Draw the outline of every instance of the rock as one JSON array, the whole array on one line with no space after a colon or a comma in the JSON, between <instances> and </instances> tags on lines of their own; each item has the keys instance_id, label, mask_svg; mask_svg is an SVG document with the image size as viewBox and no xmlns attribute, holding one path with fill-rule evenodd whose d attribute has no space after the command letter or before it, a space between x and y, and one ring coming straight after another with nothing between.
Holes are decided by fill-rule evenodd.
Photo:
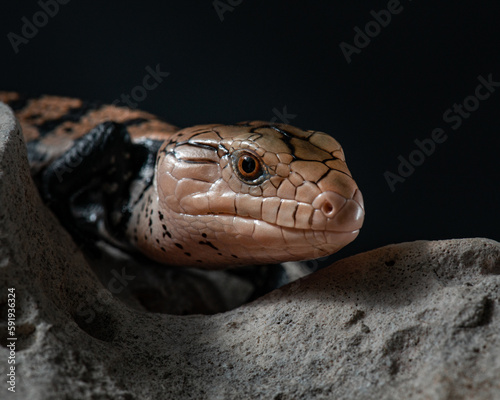
<instances>
[{"instance_id":1,"label":"rock","mask_svg":"<svg viewBox=\"0 0 500 400\"><path fill-rule=\"evenodd\" d=\"M68 235L42 204L29 176L24 145L11 111L0 103L0 288L1 320L0 372L2 377L1 398L24 399L144 399L183 398L360 399L500 399L500 316L498 305L500 290L500 244L489 239L468 239L406 243L391 245L339 261L327 268L273 291L253 302L220 314L179 316L148 312L123 300L117 291L135 280L118 268L101 281ZM8 364L7 315L7 288L15 288L16 347L14 364ZM7 395L6 373L15 365L16 393Z\"/></svg>"}]
</instances>

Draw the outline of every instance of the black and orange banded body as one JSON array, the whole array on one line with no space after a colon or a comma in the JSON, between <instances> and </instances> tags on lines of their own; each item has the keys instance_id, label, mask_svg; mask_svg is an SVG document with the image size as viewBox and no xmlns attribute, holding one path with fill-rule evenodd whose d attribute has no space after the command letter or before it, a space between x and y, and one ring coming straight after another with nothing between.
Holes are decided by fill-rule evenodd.
<instances>
[{"instance_id":1,"label":"black and orange banded body","mask_svg":"<svg viewBox=\"0 0 500 400\"><path fill-rule=\"evenodd\" d=\"M54 96L24 97L15 92L0 92L0 101L9 105L13 110L21 125L24 137L28 147L28 155L31 167L37 170L42 169L72 146L73 143L101 123L112 121L124 125L133 141L148 138L163 141L169 138L178 128L147 112L95 102L88 102L78 99Z\"/></svg>"},{"instance_id":2,"label":"black and orange banded body","mask_svg":"<svg viewBox=\"0 0 500 400\"><path fill-rule=\"evenodd\" d=\"M364 208L362 196L346 164L343 150L337 141L326 133L260 121L243 122L231 125L209 124L180 129L147 112L68 98L49 96L25 99L13 92L0 92L0 100L11 106L20 122L27 145L31 172L44 200L74 237L86 241L103 241L128 252L139 252L160 263L215 269L241 265L275 264L280 262L316 258L335 252L357 237L364 218Z\"/></svg>"}]
</instances>

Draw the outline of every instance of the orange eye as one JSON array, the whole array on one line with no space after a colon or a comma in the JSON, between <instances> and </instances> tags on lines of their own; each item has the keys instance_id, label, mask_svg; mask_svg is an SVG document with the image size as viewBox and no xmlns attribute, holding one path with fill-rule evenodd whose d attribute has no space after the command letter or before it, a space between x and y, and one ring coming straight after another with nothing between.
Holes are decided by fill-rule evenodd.
<instances>
[{"instance_id":1,"label":"orange eye","mask_svg":"<svg viewBox=\"0 0 500 400\"><path fill-rule=\"evenodd\" d=\"M237 157L236 162L236 166L238 174L242 180L248 183L252 183L263 175L264 170L260 160L254 155L250 153L246 152L241 152Z\"/></svg>"}]
</instances>

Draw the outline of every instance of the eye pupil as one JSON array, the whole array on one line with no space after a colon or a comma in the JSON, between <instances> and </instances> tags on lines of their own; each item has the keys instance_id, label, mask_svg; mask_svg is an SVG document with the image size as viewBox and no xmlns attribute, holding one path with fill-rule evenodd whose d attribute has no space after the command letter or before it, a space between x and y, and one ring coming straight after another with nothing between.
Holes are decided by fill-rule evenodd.
<instances>
[{"instance_id":1,"label":"eye pupil","mask_svg":"<svg viewBox=\"0 0 500 400\"><path fill-rule=\"evenodd\" d=\"M246 156L242 157L241 167L244 173L250 174L254 173L257 167L257 165L255 161L252 157Z\"/></svg>"},{"instance_id":2,"label":"eye pupil","mask_svg":"<svg viewBox=\"0 0 500 400\"><path fill-rule=\"evenodd\" d=\"M259 184L258 180L263 176L264 171L262 163L256 156L247 152L239 152L234 155L234 164L235 171L240 179L244 182L250 184Z\"/></svg>"}]
</instances>

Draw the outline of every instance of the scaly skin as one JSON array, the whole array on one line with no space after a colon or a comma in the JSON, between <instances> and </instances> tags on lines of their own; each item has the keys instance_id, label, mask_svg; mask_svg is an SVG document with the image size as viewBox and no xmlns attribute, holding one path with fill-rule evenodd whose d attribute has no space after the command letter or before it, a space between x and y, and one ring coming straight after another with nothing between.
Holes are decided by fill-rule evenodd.
<instances>
[{"instance_id":1,"label":"scaly skin","mask_svg":"<svg viewBox=\"0 0 500 400\"><path fill-rule=\"evenodd\" d=\"M363 223L364 209L362 196L346 165L343 150L336 140L323 132L307 131L288 125L256 121L231 125L202 125L179 130L147 113L113 106L84 109L82 113L70 121L63 120L69 111L82 106L80 100L52 97L46 97L23 104L17 111L27 142L37 140L38 160L30 160L34 173L43 169L56 157L71 147L71 142L107 119L127 125L133 141L139 143L147 137L164 141L156 155L153 184L138 192L131 184L130 216L125 227L125 235L129 244L157 262L211 269L250 264L265 264L315 258L334 253L356 238ZM0 99L13 105L17 99L16 94L0 92ZM41 132L40 126L51 129Z\"/></svg>"}]
</instances>

